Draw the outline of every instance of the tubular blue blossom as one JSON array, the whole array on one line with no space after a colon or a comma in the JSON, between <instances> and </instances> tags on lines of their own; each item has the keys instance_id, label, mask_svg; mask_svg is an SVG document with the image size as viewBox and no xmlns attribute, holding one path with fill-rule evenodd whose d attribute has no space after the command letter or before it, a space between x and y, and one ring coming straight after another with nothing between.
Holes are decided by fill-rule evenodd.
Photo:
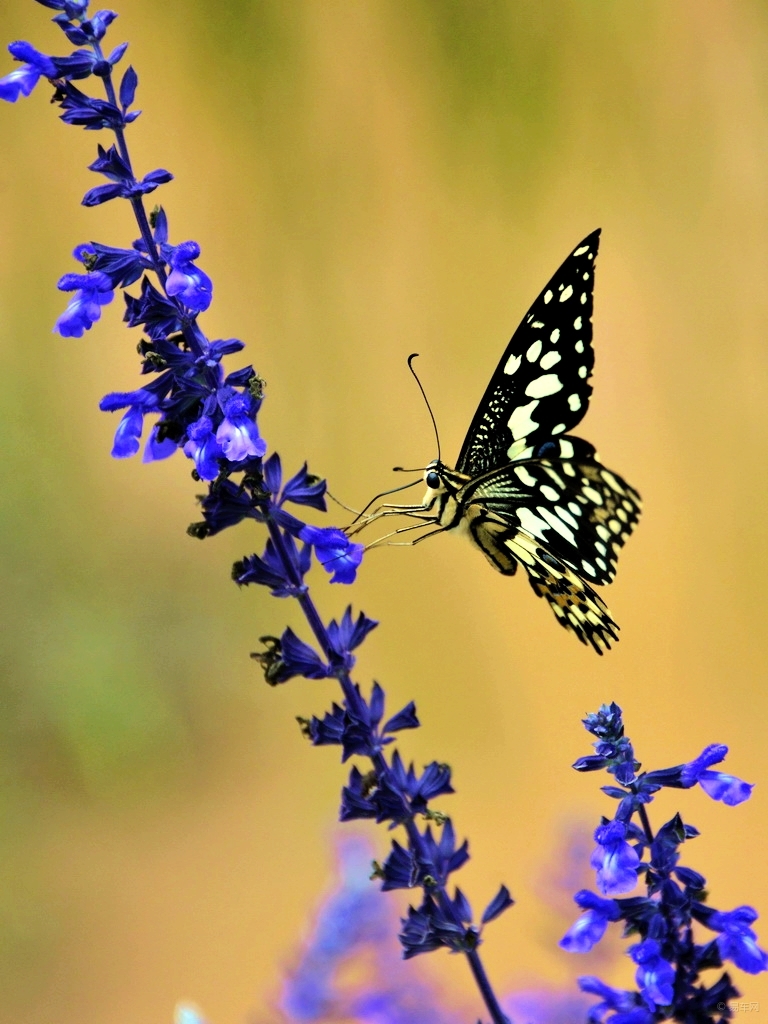
<instances>
[{"instance_id":1,"label":"tubular blue blossom","mask_svg":"<svg viewBox=\"0 0 768 1024\"><path fill-rule=\"evenodd\" d=\"M0 98L8 102L15 102L22 96L29 96L39 81L40 77L54 78L57 73L56 66L51 58L41 53L30 44L24 41L19 41L9 45L9 51L14 58L22 62L21 66L0 79Z\"/></svg>"},{"instance_id":2,"label":"tubular blue blossom","mask_svg":"<svg viewBox=\"0 0 768 1024\"><path fill-rule=\"evenodd\" d=\"M581 953L589 952L603 937L609 921L616 921L620 919L621 911L617 901L604 899L586 890L581 890L574 895L574 900L585 912L577 920L560 941L559 946L568 952Z\"/></svg>"},{"instance_id":3,"label":"tubular blue blossom","mask_svg":"<svg viewBox=\"0 0 768 1024\"><path fill-rule=\"evenodd\" d=\"M656 940L648 939L629 948L628 952L637 965L636 980L641 992L647 1003L649 1009L672 1004L674 996L673 986L675 977L674 967L661 955L661 947Z\"/></svg>"},{"instance_id":4,"label":"tubular blue blossom","mask_svg":"<svg viewBox=\"0 0 768 1024\"><path fill-rule=\"evenodd\" d=\"M178 245L169 253L168 260L172 270L167 279L166 291L169 296L178 298L188 308L198 312L205 311L211 304L213 286L211 280L204 272L194 265L194 261L200 256L200 247L195 241L187 241ZM156 172L165 174L169 172Z\"/></svg>"},{"instance_id":5,"label":"tubular blue blossom","mask_svg":"<svg viewBox=\"0 0 768 1024\"><path fill-rule=\"evenodd\" d=\"M721 957L725 960L730 960L743 970L751 974L756 974L768 970L768 955L757 946L755 933L750 927L758 917L757 912L749 906L741 906L730 912L715 912L706 919L706 926L721 933L716 940Z\"/></svg>"},{"instance_id":6,"label":"tubular blue blossom","mask_svg":"<svg viewBox=\"0 0 768 1024\"><path fill-rule=\"evenodd\" d=\"M318 560L331 576L330 582L349 584L355 581L357 569L361 563L364 551L364 545L353 542L339 529L305 526L300 533L301 539L313 546Z\"/></svg>"},{"instance_id":7,"label":"tubular blue blossom","mask_svg":"<svg viewBox=\"0 0 768 1024\"><path fill-rule=\"evenodd\" d=\"M232 462L241 462L248 458L259 457L265 454L267 448L266 443L260 436L254 417L255 411L253 398L237 392L232 388L223 388L218 399L225 417L216 431L216 440L223 451L225 458Z\"/></svg>"},{"instance_id":8,"label":"tubular blue blossom","mask_svg":"<svg viewBox=\"0 0 768 1024\"><path fill-rule=\"evenodd\" d=\"M637 883L637 871L640 859L637 853L626 840L627 828L624 822L614 821L597 827L594 837L598 845L591 856L590 863L597 873L596 880L599 889L605 896L614 896L633 890Z\"/></svg>"},{"instance_id":9,"label":"tubular blue blossom","mask_svg":"<svg viewBox=\"0 0 768 1024\"><path fill-rule=\"evenodd\" d=\"M115 296L110 279L103 273L96 271L85 275L69 273L62 276L57 284L58 290L75 292L66 309L57 320L54 329L63 337L81 337L101 317L101 307L110 303Z\"/></svg>"},{"instance_id":10,"label":"tubular blue blossom","mask_svg":"<svg viewBox=\"0 0 768 1024\"><path fill-rule=\"evenodd\" d=\"M194 460L196 471L202 480L211 481L218 477L220 470L219 460L225 458L225 453L219 444L213 429L213 424L211 418L204 415L188 427L188 440L184 446L184 451L186 455Z\"/></svg>"},{"instance_id":11,"label":"tubular blue blossom","mask_svg":"<svg viewBox=\"0 0 768 1024\"><path fill-rule=\"evenodd\" d=\"M685 789L698 783L713 800L721 801L728 806L735 806L748 799L754 786L728 774L709 770L710 765L722 762L729 751L726 745L713 744L705 748L699 757L681 767L681 784Z\"/></svg>"}]
</instances>

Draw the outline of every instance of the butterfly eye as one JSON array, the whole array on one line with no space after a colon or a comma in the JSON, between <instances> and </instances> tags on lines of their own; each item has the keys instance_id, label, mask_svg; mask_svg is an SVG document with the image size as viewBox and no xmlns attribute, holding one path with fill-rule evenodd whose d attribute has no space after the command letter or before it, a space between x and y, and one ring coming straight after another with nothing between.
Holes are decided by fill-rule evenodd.
<instances>
[{"instance_id":1,"label":"butterfly eye","mask_svg":"<svg viewBox=\"0 0 768 1024\"><path fill-rule=\"evenodd\" d=\"M427 473L426 478L426 482L427 486L431 489L438 489L440 485L440 477L438 473L434 470Z\"/></svg>"}]
</instances>

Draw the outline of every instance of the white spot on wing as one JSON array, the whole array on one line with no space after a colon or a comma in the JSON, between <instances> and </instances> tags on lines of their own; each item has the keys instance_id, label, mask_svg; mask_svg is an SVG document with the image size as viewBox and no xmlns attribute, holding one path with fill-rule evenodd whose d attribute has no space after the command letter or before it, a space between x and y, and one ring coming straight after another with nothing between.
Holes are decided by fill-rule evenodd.
<instances>
[{"instance_id":1,"label":"white spot on wing","mask_svg":"<svg viewBox=\"0 0 768 1024\"><path fill-rule=\"evenodd\" d=\"M582 326L582 317L578 316L574 321L573 325L576 330L580 330Z\"/></svg>"},{"instance_id":2,"label":"white spot on wing","mask_svg":"<svg viewBox=\"0 0 768 1024\"><path fill-rule=\"evenodd\" d=\"M531 416L539 404L539 400L535 400L525 405L516 407L509 419L508 425L512 433L513 439L516 441L530 434L539 424L532 420Z\"/></svg>"},{"instance_id":3,"label":"white spot on wing","mask_svg":"<svg viewBox=\"0 0 768 1024\"><path fill-rule=\"evenodd\" d=\"M551 333L550 338L551 343L558 343L560 336L560 329L554 329Z\"/></svg>"},{"instance_id":4,"label":"white spot on wing","mask_svg":"<svg viewBox=\"0 0 768 1024\"><path fill-rule=\"evenodd\" d=\"M598 524L595 528L598 535L601 537L603 541L607 541L611 539L611 535L608 529L602 524Z\"/></svg>"},{"instance_id":5,"label":"white spot on wing","mask_svg":"<svg viewBox=\"0 0 768 1024\"><path fill-rule=\"evenodd\" d=\"M565 424L558 424L551 431L552 435L556 435L563 432L566 428Z\"/></svg>"},{"instance_id":6,"label":"white spot on wing","mask_svg":"<svg viewBox=\"0 0 768 1024\"><path fill-rule=\"evenodd\" d=\"M584 560L582 563L582 567L589 575L596 576L595 568L588 562Z\"/></svg>"},{"instance_id":7,"label":"white spot on wing","mask_svg":"<svg viewBox=\"0 0 768 1024\"><path fill-rule=\"evenodd\" d=\"M602 469L600 474L604 481L618 494L623 494L623 491L613 475L607 469Z\"/></svg>"},{"instance_id":8,"label":"white spot on wing","mask_svg":"<svg viewBox=\"0 0 768 1024\"><path fill-rule=\"evenodd\" d=\"M555 514L545 507L539 506L536 511L546 520L548 524L575 547L576 545L574 534L565 523L558 518Z\"/></svg>"},{"instance_id":9,"label":"white spot on wing","mask_svg":"<svg viewBox=\"0 0 768 1024\"><path fill-rule=\"evenodd\" d=\"M540 365L542 369L547 370L558 363L561 359L560 354L554 350L550 350L541 358Z\"/></svg>"},{"instance_id":10,"label":"white spot on wing","mask_svg":"<svg viewBox=\"0 0 768 1024\"><path fill-rule=\"evenodd\" d=\"M571 441L563 439L559 442L560 446L560 454L562 458L572 458L574 454L574 447Z\"/></svg>"},{"instance_id":11,"label":"white spot on wing","mask_svg":"<svg viewBox=\"0 0 768 1024\"><path fill-rule=\"evenodd\" d=\"M573 394L568 397L568 404L571 411L578 411L581 407L581 400L578 394Z\"/></svg>"},{"instance_id":12,"label":"white spot on wing","mask_svg":"<svg viewBox=\"0 0 768 1024\"><path fill-rule=\"evenodd\" d=\"M527 486L534 487L537 485L538 481L525 467L521 466L515 467L514 471L522 483Z\"/></svg>"},{"instance_id":13,"label":"white spot on wing","mask_svg":"<svg viewBox=\"0 0 768 1024\"><path fill-rule=\"evenodd\" d=\"M533 363L538 359L542 349L542 340L536 340L528 349L526 353L526 357L528 361Z\"/></svg>"},{"instance_id":14,"label":"white spot on wing","mask_svg":"<svg viewBox=\"0 0 768 1024\"><path fill-rule=\"evenodd\" d=\"M557 374L545 374L529 382L525 390L525 394L530 397L539 399L549 396L558 392L562 389L563 385Z\"/></svg>"},{"instance_id":15,"label":"white spot on wing","mask_svg":"<svg viewBox=\"0 0 768 1024\"><path fill-rule=\"evenodd\" d=\"M572 256L578 256L583 254L588 251L588 245L583 245L573 252Z\"/></svg>"},{"instance_id":16,"label":"white spot on wing","mask_svg":"<svg viewBox=\"0 0 768 1024\"><path fill-rule=\"evenodd\" d=\"M584 352L584 342L580 339L575 342L574 349L575 347L576 352L580 354Z\"/></svg>"},{"instance_id":17,"label":"white spot on wing","mask_svg":"<svg viewBox=\"0 0 768 1024\"><path fill-rule=\"evenodd\" d=\"M539 321L534 321L531 326L534 328L542 328L544 327L544 323Z\"/></svg>"},{"instance_id":18,"label":"white spot on wing","mask_svg":"<svg viewBox=\"0 0 768 1024\"><path fill-rule=\"evenodd\" d=\"M526 531L542 540L546 539L543 532L548 528L548 524L537 516L528 507L522 506L516 510L521 525Z\"/></svg>"},{"instance_id":19,"label":"white spot on wing","mask_svg":"<svg viewBox=\"0 0 768 1024\"><path fill-rule=\"evenodd\" d=\"M580 300L581 304L586 304L587 300L587 294L583 292L580 296Z\"/></svg>"},{"instance_id":20,"label":"white spot on wing","mask_svg":"<svg viewBox=\"0 0 768 1024\"><path fill-rule=\"evenodd\" d=\"M555 511L558 516L566 522L570 524L574 529L578 529L578 524L575 518L566 509L559 505L555 506Z\"/></svg>"},{"instance_id":21,"label":"white spot on wing","mask_svg":"<svg viewBox=\"0 0 768 1024\"><path fill-rule=\"evenodd\" d=\"M522 357L518 355L511 355L504 366L504 373L511 375L517 371L521 363Z\"/></svg>"},{"instance_id":22,"label":"white spot on wing","mask_svg":"<svg viewBox=\"0 0 768 1024\"><path fill-rule=\"evenodd\" d=\"M585 379L587 375L588 371L586 366L580 366L578 372L579 378Z\"/></svg>"},{"instance_id":23,"label":"white spot on wing","mask_svg":"<svg viewBox=\"0 0 768 1024\"><path fill-rule=\"evenodd\" d=\"M561 293L559 297L559 301L563 302L569 299L573 294L573 287L569 284Z\"/></svg>"},{"instance_id":24,"label":"white spot on wing","mask_svg":"<svg viewBox=\"0 0 768 1024\"><path fill-rule=\"evenodd\" d=\"M568 504L568 508L576 515L582 515L582 510L576 502L570 501Z\"/></svg>"},{"instance_id":25,"label":"white spot on wing","mask_svg":"<svg viewBox=\"0 0 768 1024\"><path fill-rule=\"evenodd\" d=\"M603 504L603 500L601 494L596 490L589 486L583 486L583 493L586 498L594 504L599 506Z\"/></svg>"},{"instance_id":26,"label":"white spot on wing","mask_svg":"<svg viewBox=\"0 0 768 1024\"><path fill-rule=\"evenodd\" d=\"M569 463L564 463L562 467L565 474L571 477L576 477L576 472L573 466Z\"/></svg>"},{"instance_id":27,"label":"white spot on wing","mask_svg":"<svg viewBox=\"0 0 768 1024\"><path fill-rule=\"evenodd\" d=\"M547 304L551 301L553 296L553 292L549 289L545 292L543 299L544 297L544 301L546 305Z\"/></svg>"},{"instance_id":28,"label":"white spot on wing","mask_svg":"<svg viewBox=\"0 0 768 1024\"><path fill-rule=\"evenodd\" d=\"M543 484L540 489L542 494L547 498L552 501L557 501L560 497L560 493L554 488L547 484Z\"/></svg>"}]
</instances>

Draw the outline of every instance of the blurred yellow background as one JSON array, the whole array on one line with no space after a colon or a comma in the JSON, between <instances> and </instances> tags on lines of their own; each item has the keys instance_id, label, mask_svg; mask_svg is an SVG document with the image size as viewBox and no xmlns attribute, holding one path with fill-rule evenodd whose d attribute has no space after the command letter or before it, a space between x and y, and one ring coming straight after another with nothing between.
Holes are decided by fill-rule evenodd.
<instances>
[{"instance_id":1,"label":"blurred yellow background","mask_svg":"<svg viewBox=\"0 0 768 1024\"><path fill-rule=\"evenodd\" d=\"M611 698L621 703L638 755L648 769L682 762L716 740L732 747L726 769L758 784L752 802L730 810L699 792L667 794L653 807L657 825L678 808L704 835L684 849L685 862L707 875L715 907L752 903L764 916L758 933L768 946L768 744L766 740L768 417L768 11L762 0L291 0L123 0L108 40L130 39L143 115L129 133L136 169L171 168L177 180L157 194L169 213L172 240L197 239L216 289L203 324L210 337L241 337L268 387L261 429L291 472L305 459L352 506L394 483L392 465L421 465L436 454L428 417L404 362L413 350L439 422L445 457L453 459L491 370L528 305L572 247L597 225L604 229L596 280L594 400L579 432L644 495L646 515L621 557L618 581L603 594L622 629L620 645L602 660L561 629L524 581L495 575L478 552L452 538L370 554L353 591L315 581L323 613L337 616L349 599L382 622L360 653L359 680L380 679L395 709L415 697L424 728L401 741L407 757L450 761L458 794L441 802L474 854L459 883L480 908L503 879L519 902L490 930L483 954L502 991L535 977L564 985L585 967L555 948L563 926L542 892L565 822L591 828L613 805L597 791L602 777L577 775L568 766L590 748L579 718ZM311 749L299 735L294 716L322 712L336 695L329 681L267 688L248 655L261 635L301 626L294 607L229 582L231 561L263 546L260 530L244 526L201 544L185 535L199 490L182 458L152 466L109 458L115 419L97 411L103 393L137 387L136 332L125 331L117 303L85 339L64 341L50 331L65 302L54 286L79 241L125 245L136 236L126 204L80 208L98 138L57 122L44 85L29 99L1 110L0 260L2 651L0 712L0 1019L17 1024L169 1023L177 998L194 998L216 1024L262 1019L328 873L343 770L333 749ZM0 39L28 39L47 52L64 53L64 39L32 0L10 0L0 7ZM438 953L431 966L460 999L472 993L465 964ZM744 994L768 1014L768 981L734 974Z\"/></svg>"}]
</instances>

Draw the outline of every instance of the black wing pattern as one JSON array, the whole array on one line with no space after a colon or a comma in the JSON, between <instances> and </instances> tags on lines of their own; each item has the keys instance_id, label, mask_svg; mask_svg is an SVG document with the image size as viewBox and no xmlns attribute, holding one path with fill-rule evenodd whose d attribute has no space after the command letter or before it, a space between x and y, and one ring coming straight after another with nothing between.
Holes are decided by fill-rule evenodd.
<instances>
[{"instance_id":1,"label":"black wing pattern","mask_svg":"<svg viewBox=\"0 0 768 1024\"><path fill-rule=\"evenodd\" d=\"M463 444L456 466L457 471L474 477L519 458L530 458L542 445L576 426L586 411L592 390L589 380L594 361L592 346L592 325L594 268L600 237L599 229L586 237L566 259L532 305L510 341L478 407Z\"/></svg>"},{"instance_id":2,"label":"black wing pattern","mask_svg":"<svg viewBox=\"0 0 768 1024\"><path fill-rule=\"evenodd\" d=\"M611 582L615 575L618 553L639 519L641 503L638 493L619 476L605 468L594 458L591 446L579 439L566 437L559 441L568 458L518 461L491 472L467 484L461 496L463 506L468 510L474 504L479 504L508 526L524 531L588 582L602 585Z\"/></svg>"}]
</instances>

